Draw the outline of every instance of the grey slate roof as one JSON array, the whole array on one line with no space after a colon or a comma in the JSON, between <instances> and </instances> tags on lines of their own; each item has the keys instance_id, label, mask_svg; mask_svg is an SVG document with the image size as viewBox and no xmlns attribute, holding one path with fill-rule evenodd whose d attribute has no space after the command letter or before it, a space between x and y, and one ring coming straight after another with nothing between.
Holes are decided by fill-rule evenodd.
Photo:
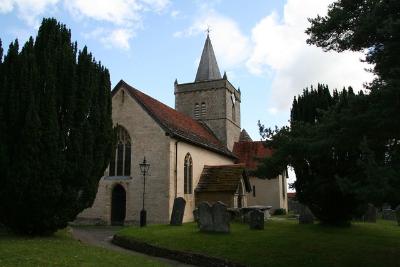
<instances>
[{"instance_id":1,"label":"grey slate roof","mask_svg":"<svg viewBox=\"0 0 400 267\"><path fill-rule=\"evenodd\" d=\"M240 134L239 141L240 142L251 142L253 141L245 129L243 129Z\"/></svg>"},{"instance_id":2,"label":"grey slate roof","mask_svg":"<svg viewBox=\"0 0 400 267\"><path fill-rule=\"evenodd\" d=\"M198 68L195 80L195 82L202 81L214 80L222 78L220 73L216 59L211 42L211 41L208 34L207 36L202 53L200 62Z\"/></svg>"}]
</instances>

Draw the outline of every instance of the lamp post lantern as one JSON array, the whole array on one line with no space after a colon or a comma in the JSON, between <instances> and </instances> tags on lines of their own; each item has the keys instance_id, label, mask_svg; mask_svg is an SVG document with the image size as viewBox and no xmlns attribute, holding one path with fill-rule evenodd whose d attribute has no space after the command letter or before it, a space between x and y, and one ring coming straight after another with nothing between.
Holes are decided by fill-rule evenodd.
<instances>
[{"instance_id":1,"label":"lamp post lantern","mask_svg":"<svg viewBox=\"0 0 400 267\"><path fill-rule=\"evenodd\" d=\"M143 162L139 164L141 172L143 176L143 184L142 209L140 213L140 227L146 226L146 211L144 207L145 199L145 194L146 178L146 174L147 174L150 167L150 164L146 162L146 157L144 157Z\"/></svg>"}]
</instances>

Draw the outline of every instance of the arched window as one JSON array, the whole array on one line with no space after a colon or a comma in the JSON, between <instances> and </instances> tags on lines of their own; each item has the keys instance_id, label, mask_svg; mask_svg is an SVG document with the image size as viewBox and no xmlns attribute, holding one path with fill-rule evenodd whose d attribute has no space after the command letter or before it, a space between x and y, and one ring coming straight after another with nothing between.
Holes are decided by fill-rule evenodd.
<instances>
[{"instance_id":1,"label":"arched window","mask_svg":"<svg viewBox=\"0 0 400 267\"><path fill-rule=\"evenodd\" d=\"M236 121L236 113L235 104L232 104L232 119L235 123Z\"/></svg>"},{"instance_id":2,"label":"arched window","mask_svg":"<svg viewBox=\"0 0 400 267\"><path fill-rule=\"evenodd\" d=\"M117 126L117 142L116 149L112 155L109 168L109 176L130 176L131 168L131 142L130 137L126 129L121 126Z\"/></svg>"},{"instance_id":3,"label":"arched window","mask_svg":"<svg viewBox=\"0 0 400 267\"><path fill-rule=\"evenodd\" d=\"M199 103L195 103L194 112L194 118L197 119L200 117L200 107Z\"/></svg>"},{"instance_id":4,"label":"arched window","mask_svg":"<svg viewBox=\"0 0 400 267\"><path fill-rule=\"evenodd\" d=\"M192 159L189 153L188 153L185 158L184 165L184 193L187 194L192 194L192 190L193 174L193 164Z\"/></svg>"},{"instance_id":5,"label":"arched window","mask_svg":"<svg viewBox=\"0 0 400 267\"><path fill-rule=\"evenodd\" d=\"M206 115L206 104L207 103L203 102L201 104L201 117L205 117Z\"/></svg>"}]
</instances>

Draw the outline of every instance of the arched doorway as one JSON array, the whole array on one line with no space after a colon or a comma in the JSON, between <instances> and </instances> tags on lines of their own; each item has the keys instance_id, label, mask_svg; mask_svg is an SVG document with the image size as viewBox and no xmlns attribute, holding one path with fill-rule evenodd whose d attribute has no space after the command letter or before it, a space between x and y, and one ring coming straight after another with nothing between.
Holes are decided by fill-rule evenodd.
<instances>
[{"instance_id":1,"label":"arched doorway","mask_svg":"<svg viewBox=\"0 0 400 267\"><path fill-rule=\"evenodd\" d=\"M122 185L118 184L113 188L112 192L111 211L111 224L114 225L123 225L124 223L125 218L126 214L126 194L125 190Z\"/></svg>"}]
</instances>

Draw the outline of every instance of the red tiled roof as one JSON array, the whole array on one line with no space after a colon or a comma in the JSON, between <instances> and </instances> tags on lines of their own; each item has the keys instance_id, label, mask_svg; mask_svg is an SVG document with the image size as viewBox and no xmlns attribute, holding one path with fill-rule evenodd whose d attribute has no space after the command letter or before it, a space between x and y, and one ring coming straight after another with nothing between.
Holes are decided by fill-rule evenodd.
<instances>
[{"instance_id":1,"label":"red tiled roof","mask_svg":"<svg viewBox=\"0 0 400 267\"><path fill-rule=\"evenodd\" d=\"M262 141L248 141L246 142L235 142L233 149L233 153L238 157L238 162L240 163L244 163L247 169L250 170L255 170L257 167L258 163L258 159L261 159L272 155L272 150L264 146Z\"/></svg>"},{"instance_id":2,"label":"red tiled roof","mask_svg":"<svg viewBox=\"0 0 400 267\"><path fill-rule=\"evenodd\" d=\"M204 166L203 170L196 188L194 192L235 192L241 180L243 178L246 191L249 192L251 191L251 187L247 176L245 170L244 164L233 164L229 165L209 166L208 165Z\"/></svg>"},{"instance_id":3,"label":"red tiled roof","mask_svg":"<svg viewBox=\"0 0 400 267\"><path fill-rule=\"evenodd\" d=\"M232 158L236 156L225 147L206 125L184 114L177 111L153 98L134 88L122 80L114 87L112 94L113 95L122 87L126 88L129 93L167 133L173 137L181 139L219 153L223 154Z\"/></svg>"}]
</instances>

